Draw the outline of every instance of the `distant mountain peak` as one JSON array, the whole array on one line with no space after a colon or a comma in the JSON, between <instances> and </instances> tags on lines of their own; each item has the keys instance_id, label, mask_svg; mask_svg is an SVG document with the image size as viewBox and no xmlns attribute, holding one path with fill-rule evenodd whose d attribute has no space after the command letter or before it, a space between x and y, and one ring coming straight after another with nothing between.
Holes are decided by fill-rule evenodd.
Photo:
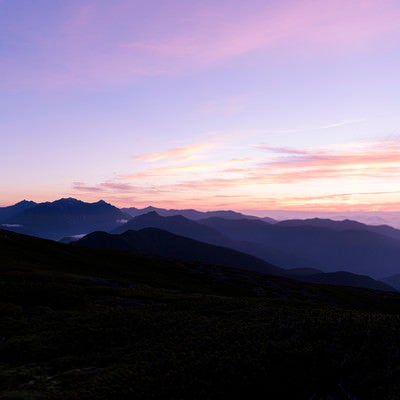
<instances>
[{"instance_id":1,"label":"distant mountain peak","mask_svg":"<svg viewBox=\"0 0 400 400\"><path fill-rule=\"evenodd\" d=\"M87 202L71 197L67 197L69 198L61 198L52 202L48 202L43 204L64 204L75 205L79 204L94 205L110 205L110 204L103 200L100 200L96 202L92 203Z\"/></svg>"},{"instance_id":2,"label":"distant mountain peak","mask_svg":"<svg viewBox=\"0 0 400 400\"><path fill-rule=\"evenodd\" d=\"M71 197L67 198L63 198L50 202L42 203L32 206L25 205L19 213L2 212L7 215L0 220L2 223L14 226L22 233L27 233L43 237L57 240L64 237L77 235L94 231L95 230L110 230L119 226L121 222L129 220L129 215L125 214L117 208L109 204L102 200L95 203L89 203Z\"/></svg>"},{"instance_id":3,"label":"distant mountain peak","mask_svg":"<svg viewBox=\"0 0 400 400\"><path fill-rule=\"evenodd\" d=\"M160 215L155 211L149 211L148 213L141 215L144 217L160 217Z\"/></svg>"},{"instance_id":4,"label":"distant mountain peak","mask_svg":"<svg viewBox=\"0 0 400 400\"><path fill-rule=\"evenodd\" d=\"M33 205L37 204L33 201L24 199L24 200L21 201L15 204L15 206L29 205Z\"/></svg>"},{"instance_id":5,"label":"distant mountain peak","mask_svg":"<svg viewBox=\"0 0 400 400\"><path fill-rule=\"evenodd\" d=\"M79 200L71 197L67 198L62 198L54 201L53 203L64 203L75 204L83 202Z\"/></svg>"},{"instance_id":6,"label":"distant mountain peak","mask_svg":"<svg viewBox=\"0 0 400 400\"><path fill-rule=\"evenodd\" d=\"M179 215L191 220L199 220L211 217L216 216L227 219L258 219L257 217L244 214L230 210L204 211L200 211L193 209L167 209L155 207L149 204L147 207L140 209L134 207L128 208L122 208L121 210L127 213L133 217L136 217L140 215L146 214L151 211L156 211L159 216L168 217ZM275 223L275 220L269 219L268 223Z\"/></svg>"}]
</instances>

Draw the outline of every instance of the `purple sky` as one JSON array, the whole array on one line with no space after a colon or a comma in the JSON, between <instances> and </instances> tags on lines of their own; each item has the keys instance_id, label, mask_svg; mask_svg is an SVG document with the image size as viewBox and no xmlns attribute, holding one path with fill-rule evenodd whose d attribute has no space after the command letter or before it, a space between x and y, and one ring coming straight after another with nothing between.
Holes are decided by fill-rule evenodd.
<instances>
[{"instance_id":1,"label":"purple sky","mask_svg":"<svg viewBox=\"0 0 400 400\"><path fill-rule=\"evenodd\" d=\"M249 1L223 0L0 0L0 166L0 207L27 198L39 201L71 196L90 201L104 199L120 206L194 207L201 209L231 208L251 210L274 209L331 210L400 210L400 2L396 0L299 0Z\"/></svg>"}]
</instances>

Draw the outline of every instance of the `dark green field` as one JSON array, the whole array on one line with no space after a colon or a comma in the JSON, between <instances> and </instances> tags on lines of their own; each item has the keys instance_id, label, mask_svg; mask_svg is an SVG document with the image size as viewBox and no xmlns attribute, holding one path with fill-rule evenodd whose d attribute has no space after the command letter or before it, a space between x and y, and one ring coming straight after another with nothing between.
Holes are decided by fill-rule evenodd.
<instances>
[{"instance_id":1,"label":"dark green field","mask_svg":"<svg viewBox=\"0 0 400 400\"><path fill-rule=\"evenodd\" d=\"M255 398L278 399L398 399L400 391L400 295L372 290L309 284L240 270L160 258L154 258L120 252L85 249L0 231L0 399L236 399Z\"/></svg>"}]
</instances>

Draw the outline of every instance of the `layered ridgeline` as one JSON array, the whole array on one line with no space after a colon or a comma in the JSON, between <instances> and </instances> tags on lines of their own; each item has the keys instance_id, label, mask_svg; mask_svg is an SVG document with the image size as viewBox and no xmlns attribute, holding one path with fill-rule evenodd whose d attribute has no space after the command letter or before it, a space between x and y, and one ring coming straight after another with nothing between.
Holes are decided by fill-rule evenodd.
<instances>
[{"instance_id":1,"label":"layered ridgeline","mask_svg":"<svg viewBox=\"0 0 400 400\"><path fill-rule=\"evenodd\" d=\"M115 228L128 220L130 216L108 203L101 201L94 203L88 203L70 198L57 200L53 202L39 203L26 208L20 212L5 216L0 219L0 222L4 228L11 229L18 232L56 240L58 240L66 236L83 235L98 230L110 230ZM1 210L0 208L0 216L2 215Z\"/></svg>"},{"instance_id":2,"label":"layered ridgeline","mask_svg":"<svg viewBox=\"0 0 400 400\"><path fill-rule=\"evenodd\" d=\"M366 231L375 233L394 238L395 239L400 239L400 230L399 230L387 225L368 225L359 222L346 219L341 221L336 221L328 219L312 218L313 219L308 219L300 220L302 219L287 220L281 221L276 223L277 226L290 227L310 227L325 228L341 232L346 231Z\"/></svg>"},{"instance_id":3,"label":"layered ridgeline","mask_svg":"<svg viewBox=\"0 0 400 400\"><path fill-rule=\"evenodd\" d=\"M128 230L138 230L151 227L161 229L181 236L217 245L222 245L235 246L235 242L228 239L228 237L211 227L202 224L179 215L164 217L160 216L157 212L153 211L146 214L140 215L131 219L111 232L117 234L122 233Z\"/></svg>"},{"instance_id":4,"label":"layered ridgeline","mask_svg":"<svg viewBox=\"0 0 400 400\"><path fill-rule=\"evenodd\" d=\"M306 283L250 271L200 263L139 255L124 251L86 248L0 231L0 398L7 400L16 399L146 399L150 398L239 399L256 397L298 399L356 398L369 400L396 398L399 390L400 372L398 368L398 338L400 334L400 295L386 292Z\"/></svg>"},{"instance_id":5,"label":"layered ridgeline","mask_svg":"<svg viewBox=\"0 0 400 400\"><path fill-rule=\"evenodd\" d=\"M97 248L112 249L129 251L143 254L169 257L189 261L235 267L276 275L285 275L287 271L272 265L267 262L255 257L235 250L230 248L213 245L181 236L173 234L167 231L155 228L145 228L137 231L130 230L118 235L109 234L104 232L94 232L73 243L75 245Z\"/></svg>"},{"instance_id":6,"label":"layered ridgeline","mask_svg":"<svg viewBox=\"0 0 400 400\"><path fill-rule=\"evenodd\" d=\"M181 216L162 217L154 211L134 218L117 228L113 233L121 233L127 230L136 230L148 227L153 227L165 230L175 234L221 246L230 247L242 252L252 255L283 268L316 268L326 272L345 271L379 278L397 273L399 269L400 249L400 240L396 238L400 231L386 226L376 227L348 221L339 222L326 220L321 223L311 220L302 221L302 224L288 221L280 223L271 224L261 220L239 219L210 218L194 221Z\"/></svg>"},{"instance_id":7,"label":"layered ridgeline","mask_svg":"<svg viewBox=\"0 0 400 400\"><path fill-rule=\"evenodd\" d=\"M75 245L97 248L123 250L142 254L172 257L179 260L233 267L275 275L288 277L298 280L310 282L368 288L376 290L389 291L395 291L393 287L385 283L373 279L367 276L354 274L347 272L324 273L314 269L283 269L272 265L256 257L225 247L217 246L170 233L164 230L153 228L145 228L137 231L129 230L121 234L110 234L103 232L92 233L73 243Z\"/></svg>"},{"instance_id":8,"label":"layered ridgeline","mask_svg":"<svg viewBox=\"0 0 400 400\"><path fill-rule=\"evenodd\" d=\"M145 214L155 210L162 215L170 216L183 215L193 220L215 216L234 219L249 218L258 218L231 211L220 211L202 212L195 210L169 210L152 207L142 209L130 208L120 210L113 206L102 201L94 203L87 203L71 198L57 200L53 202L37 203L25 200L12 206L6 207L0 207L0 225L4 228L18 232L58 240L65 237L71 236L71 238L98 230L108 231L113 229L135 216Z\"/></svg>"},{"instance_id":9,"label":"layered ridgeline","mask_svg":"<svg viewBox=\"0 0 400 400\"><path fill-rule=\"evenodd\" d=\"M274 249L278 251L293 255L304 261L297 267L309 267L318 268L326 272L341 270L369 275L375 277L381 277L399 272L400 246L400 240L393 237L400 232L385 226L380 230L361 224L357 224L357 229L345 227L348 223L344 220L342 229L337 229L337 223L333 221L327 222L326 226L317 226L307 223L294 225L290 224L286 225L282 223L270 224L259 221L241 220L233 221L217 218L213 218L200 221L205 225L212 228L230 239L243 243L239 249L264 259L268 258L274 263L283 267L288 267L287 261L281 259L279 254L274 258L268 249ZM331 222L334 227L329 226Z\"/></svg>"},{"instance_id":10,"label":"layered ridgeline","mask_svg":"<svg viewBox=\"0 0 400 400\"><path fill-rule=\"evenodd\" d=\"M120 210L113 206L102 201L95 203L86 203L73 199L61 199L57 201L38 204L24 201L14 206L0 208L0 223L3 227L14 231L57 240L70 236L66 241L70 241L95 231L122 233L127 230L136 230L149 227L159 228L175 234L214 245L226 247L257 257L271 264L287 269L300 268L307 269L312 268L327 272L345 271L380 278L399 274L398 260L400 259L400 231L388 226L371 226L348 220L336 221L317 219L279 221L260 219L231 211L202 212L194 210L175 210L157 209L157 212L142 213L154 208ZM180 212L189 217L174 215ZM133 218L127 213L140 215Z\"/></svg>"},{"instance_id":11,"label":"layered ridgeline","mask_svg":"<svg viewBox=\"0 0 400 400\"><path fill-rule=\"evenodd\" d=\"M145 214L147 214L154 211L159 215L166 217L180 215L192 220L199 220L207 218L216 217L227 219L258 219L258 217L244 214L230 210L208 211L204 212L193 209L166 209L150 206L140 209L135 207L127 208L122 208L121 210L126 213L134 217ZM266 217L262 219L268 222L273 223L278 222L271 218Z\"/></svg>"}]
</instances>

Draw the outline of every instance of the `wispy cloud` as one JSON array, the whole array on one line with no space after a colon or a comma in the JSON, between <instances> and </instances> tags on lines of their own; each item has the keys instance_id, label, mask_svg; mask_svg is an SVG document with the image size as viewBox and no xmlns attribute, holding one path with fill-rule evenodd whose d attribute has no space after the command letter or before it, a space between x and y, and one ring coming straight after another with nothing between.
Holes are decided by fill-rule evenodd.
<instances>
[{"instance_id":1,"label":"wispy cloud","mask_svg":"<svg viewBox=\"0 0 400 400\"><path fill-rule=\"evenodd\" d=\"M102 186L93 185L93 186L87 184L83 182L74 182L72 185L73 190L74 190L82 192L101 192L104 190L100 187Z\"/></svg>"},{"instance_id":2,"label":"wispy cloud","mask_svg":"<svg viewBox=\"0 0 400 400\"><path fill-rule=\"evenodd\" d=\"M293 208L317 207L321 208L364 206L375 203L385 207L386 203L394 204L397 198L400 202L400 140L387 140L374 142L359 142L318 147L294 148L262 144L236 150L237 157L232 157L232 153L220 153L220 158L216 161L204 147L196 145L170 149L164 152L148 154L136 159L141 169L95 185L87 185L81 182L75 182L74 189L80 192L102 192L122 199L134 195L143 202L152 203L156 199L158 205L172 204L183 205L189 203L193 206L204 208L222 205L239 208L245 200L247 208ZM201 163L194 163L186 161L194 155L200 152L204 157ZM389 184L392 190L386 190Z\"/></svg>"},{"instance_id":3,"label":"wispy cloud","mask_svg":"<svg viewBox=\"0 0 400 400\"><path fill-rule=\"evenodd\" d=\"M252 51L270 48L276 50L278 46L292 45L324 49L329 45L329 50L343 50L357 46L364 46L368 40L392 30L400 28L400 24L392 10L397 8L395 2L388 0L352 1L339 0L332 2L317 2L309 0L302 0L296 2L284 1L276 8L265 6L252 15L234 15L230 23L223 18L223 14L229 14L229 10L215 8L213 13L215 21L204 26L193 16L195 29L184 36L173 36L166 39L132 42L129 46L134 49L138 49L153 55L196 62L201 65L211 64L235 57Z\"/></svg>"},{"instance_id":4,"label":"wispy cloud","mask_svg":"<svg viewBox=\"0 0 400 400\"><path fill-rule=\"evenodd\" d=\"M383 142L358 144L355 149L343 148L333 148L295 149L262 145L259 147L278 155L258 165L250 171L243 170L248 179L261 182L292 183L318 179L347 178L371 178L380 179L395 178L400 176L400 142Z\"/></svg>"},{"instance_id":5,"label":"wispy cloud","mask_svg":"<svg viewBox=\"0 0 400 400\"><path fill-rule=\"evenodd\" d=\"M113 181L108 181L106 182L102 182L98 184L94 185L88 185L83 182L74 182L72 186L74 190L85 192L105 192L109 191L116 192L125 192L125 191L129 192L137 190L137 186L132 185L130 184Z\"/></svg>"},{"instance_id":6,"label":"wispy cloud","mask_svg":"<svg viewBox=\"0 0 400 400\"><path fill-rule=\"evenodd\" d=\"M280 154L304 155L314 154L313 153L313 151L304 149L299 149L287 147L281 147L273 146L266 144L259 144L254 146L255 148L268 151L269 152Z\"/></svg>"},{"instance_id":7,"label":"wispy cloud","mask_svg":"<svg viewBox=\"0 0 400 400\"><path fill-rule=\"evenodd\" d=\"M40 34L32 35L32 29L18 30L18 40L10 40L10 45L16 46L7 58L3 58L0 69L3 76L2 85L46 88L95 86L126 83L141 77L165 74L176 74L215 66L255 51L277 56L289 54L295 49L312 55L323 53L327 56L363 47L370 49L374 44L374 40L392 32L400 32L399 3L393 0L318 1L306 0L293 1L283 0L279 4L251 2L245 7L236 7L229 4L206 6L201 1L193 1L190 7L181 7L179 2L170 2L180 11L161 16L151 10L149 5L123 0L113 3L90 0L82 4L75 2L61 9L54 24L44 25L40 23L41 14L35 9L27 26L40 25ZM33 55L14 44L24 43L36 49ZM7 33L16 32L11 19L6 24ZM152 17L151 24L143 21L150 13ZM147 28L157 25L158 30ZM227 104L228 109L234 106Z\"/></svg>"},{"instance_id":8,"label":"wispy cloud","mask_svg":"<svg viewBox=\"0 0 400 400\"><path fill-rule=\"evenodd\" d=\"M137 161L155 162L163 160L186 161L190 160L206 152L216 145L209 143L201 143L182 147L177 147L164 151L134 156L133 159Z\"/></svg>"},{"instance_id":9,"label":"wispy cloud","mask_svg":"<svg viewBox=\"0 0 400 400\"><path fill-rule=\"evenodd\" d=\"M114 191L122 192L127 191L129 192L137 189L136 188L134 185L124 183L114 182L104 182L100 184L100 187L104 189L108 189Z\"/></svg>"},{"instance_id":10,"label":"wispy cloud","mask_svg":"<svg viewBox=\"0 0 400 400\"><path fill-rule=\"evenodd\" d=\"M126 175L122 175L118 178L124 180L139 179L147 178L164 177L174 177L181 178L188 175L197 174L205 172L211 173L214 169L214 172L219 165L209 162L211 163L197 164L187 164L179 166L169 167L152 168Z\"/></svg>"},{"instance_id":11,"label":"wispy cloud","mask_svg":"<svg viewBox=\"0 0 400 400\"><path fill-rule=\"evenodd\" d=\"M363 118L361 119L357 119L341 120L333 123L320 126L315 129L328 129L335 128L358 123L364 122L367 120Z\"/></svg>"}]
</instances>

